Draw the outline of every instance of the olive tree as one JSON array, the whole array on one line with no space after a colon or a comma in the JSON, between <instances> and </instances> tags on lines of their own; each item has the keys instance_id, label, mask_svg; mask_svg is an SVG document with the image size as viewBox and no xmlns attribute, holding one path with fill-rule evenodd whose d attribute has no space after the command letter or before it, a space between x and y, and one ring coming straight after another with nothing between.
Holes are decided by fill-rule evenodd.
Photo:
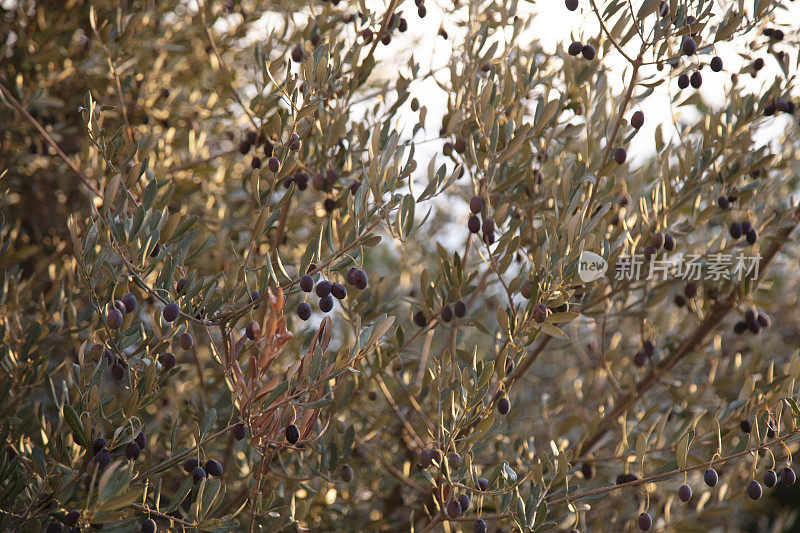
<instances>
[{"instance_id":1,"label":"olive tree","mask_svg":"<svg viewBox=\"0 0 800 533\"><path fill-rule=\"evenodd\" d=\"M799 436L797 323L798 125L795 103L798 39L791 1L577 0L533 4L514 0L269 2L192 0L72 1L11 0L0 8L5 37L0 65L0 280L0 436L0 525L10 530L368 531L607 530L786 530L797 520L793 459ZM539 37L541 15L565 22L555 49Z\"/></svg>"}]
</instances>

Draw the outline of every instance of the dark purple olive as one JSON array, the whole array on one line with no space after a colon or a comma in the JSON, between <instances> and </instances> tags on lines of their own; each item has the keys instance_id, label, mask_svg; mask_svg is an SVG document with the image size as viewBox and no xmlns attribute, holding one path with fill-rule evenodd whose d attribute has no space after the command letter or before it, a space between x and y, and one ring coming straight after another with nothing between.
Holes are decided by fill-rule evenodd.
<instances>
[{"instance_id":1,"label":"dark purple olive","mask_svg":"<svg viewBox=\"0 0 800 533\"><path fill-rule=\"evenodd\" d=\"M260 327L259 323L255 321L252 321L246 325L245 331L246 335L249 340L254 340L260 337Z\"/></svg>"},{"instance_id":2,"label":"dark purple olive","mask_svg":"<svg viewBox=\"0 0 800 533\"><path fill-rule=\"evenodd\" d=\"M481 224L478 215L471 215L468 219L468 223L467 225L469 232L475 234L479 233Z\"/></svg>"},{"instance_id":3,"label":"dark purple olive","mask_svg":"<svg viewBox=\"0 0 800 533\"><path fill-rule=\"evenodd\" d=\"M447 515L451 518L456 518L461 515L462 511L459 502L456 500L450 500L446 506L446 511Z\"/></svg>"},{"instance_id":4,"label":"dark purple olive","mask_svg":"<svg viewBox=\"0 0 800 533\"><path fill-rule=\"evenodd\" d=\"M191 349L193 345L193 336L187 332L183 332L179 338L179 343L182 349L187 350Z\"/></svg>"},{"instance_id":5,"label":"dark purple olive","mask_svg":"<svg viewBox=\"0 0 800 533\"><path fill-rule=\"evenodd\" d=\"M366 273L360 269L355 272L354 277L354 284L358 289L363 291L367 288L368 284L368 279Z\"/></svg>"},{"instance_id":6,"label":"dark purple olive","mask_svg":"<svg viewBox=\"0 0 800 533\"><path fill-rule=\"evenodd\" d=\"M497 407L498 413L502 415L506 415L509 413L511 406L509 399L505 396L504 396L498 400Z\"/></svg>"},{"instance_id":7,"label":"dark purple olive","mask_svg":"<svg viewBox=\"0 0 800 533\"><path fill-rule=\"evenodd\" d=\"M244 439L246 435L246 427L243 422L239 422L234 425L233 430L233 435L236 440L240 441Z\"/></svg>"},{"instance_id":8,"label":"dark purple olive","mask_svg":"<svg viewBox=\"0 0 800 533\"><path fill-rule=\"evenodd\" d=\"M469 203L470 211L474 214L478 214L483 210L484 204L484 199L479 196L473 196Z\"/></svg>"},{"instance_id":9,"label":"dark purple olive","mask_svg":"<svg viewBox=\"0 0 800 533\"><path fill-rule=\"evenodd\" d=\"M183 470L187 473L191 473L200 463L198 458L191 458L184 461L182 466Z\"/></svg>"},{"instance_id":10,"label":"dark purple olive","mask_svg":"<svg viewBox=\"0 0 800 533\"><path fill-rule=\"evenodd\" d=\"M169 302L164 308L162 316L166 322L173 322L178 318L179 314L179 308L177 304L173 302Z\"/></svg>"},{"instance_id":11,"label":"dark purple olive","mask_svg":"<svg viewBox=\"0 0 800 533\"><path fill-rule=\"evenodd\" d=\"M441 308L440 312L440 316L443 321L449 323L453 318L453 312L450 306L446 305L445 305Z\"/></svg>"},{"instance_id":12,"label":"dark purple olive","mask_svg":"<svg viewBox=\"0 0 800 533\"><path fill-rule=\"evenodd\" d=\"M135 442L131 442L126 445L125 452L126 458L130 460L135 460L139 457L140 453L140 448Z\"/></svg>"},{"instance_id":13,"label":"dark purple olive","mask_svg":"<svg viewBox=\"0 0 800 533\"><path fill-rule=\"evenodd\" d=\"M470 503L470 499L468 495L466 494L461 494L458 498L457 500L459 503L461 507L462 513L464 513L468 510Z\"/></svg>"},{"instance_id":14,"label":"dark purple olive","mask_svg":"<svg viewBox=\"0 0 800 533\"><path fill-rule=\"evenodd\" d=\"M122 296L122 301L125 307L125 313L131 313L135 310L137 305L137 299L133 294L129 293Z\"/></svg>"},{"instance_id":15,"label":"dark purple olive","mask_svg":"<svg viewBox=\"0 0 800 533\"><path fill-rule=\"evenodd\" d=\"M297 426L293 424L289 424L286 428L285 432L285 436L288 443L293 445L297 443L300 437L299 430Z\"/></svg>"},{"instance_id":16,"label":"dark purple olive","mask_svg":"<svg viewBox=\"0 0 800 533\"><path fill-rule=\"evenodd\" d=\"M757 480L751 480L748 484L746 490L747 496L752 500L758 500L762 495L762 488L760 484Z\"/></svg>"},{"instance_id":17,"label":"dark purple olive","mask_svg":"<svg viewBox=\"0 0 800 533\"><path fill-rule=\"evenodd\" d=\"M331 295L335 297L336 299L341 300L346 298L347 294L347 290L345 286L337 282L332 284L331 285Z\"/></svg>"},{"instance_id":18,"label":"dark purple olive","mask_svg":"<svg viewBox=\"0 0 800 533\"><path fill-rule=\"evenodd\" d=\"M108 312L106 316L106 322L109 328L116 330L122 326L123 320L123 316L121 312L115 308L111 308Z\"/></svg>"},{"instance_id":19,"label":"dark purple olive","mask_svg":"<svg viewBox=\"0 0 800 533\"><path fill-rule=\"evenodd\" d=\"M176 358L173 353L168 352L161 355L161 364L164 370L170 370L176 366Z\"/></svg>"},{"instance_id":20,"label":"dark purple olive","mask_svg":"<svg viewBox=\"0 0 800 533\"><path fill-rule=\"evenodd\" d=\"M205 469L200 466L196 466L192 471L191 475L195 483L199 483L199 482L207 477L207 473L206 473Z\"/></svg>"},{"instance_id":21,"label":"dark purple olive","mask_svg":"<svg viewBox=\"0 0 800 533\"><path fill-rule=\"evenodd\" d=\"M223 468L221 464L217 461L212 459L207 461L204 466L204 468L209 475L216 477L221 476L223 472Z\"/></svg>"},{"instance_id":22,"label":"dark purple olive","mask_svg":"<svg viewBox=\"0 0 800 533\"><path fill-rule=\"evenodd\" d=\"M697 45L694 39L690 38L691 37L686 37L682 44L682 50L683 54L687 56L691 56L695 54L697 50Z\"/></svg>"},{"instance_id":23,"label":"dark purple olive","mask_svg":"<svg viewBox=\"0 0 800 533\"><path fill-rule=\"evenodd\" d=\"M702 76L699 71L694 71L690 77L690 84L691 84L693 88L698 89L702 86Z\"/></svg>"},{"instance_id":24,"label":"dark purple olive","mask_svg":"<svg viewBox=\"0 0 800 533\"><path fill-rule=\"evenodd\" d=\"M717 484L718 480L718 475L715 469L709 467L704 473L704 481L708 487L713 487Z\"/></svg>"},{"instance_id":25,"label":"dark purple olive","mask_svg":"<svg viewBox=\"0 0 800 533\"><path fill-rule=\"evenodd\" d=\"M327 313L333 309L334 303L333 297L329 294L319 299L319 307L322 312Z\"/></svg>"},{"instance_id":26,"label":"dark purple olive","mask_svg":"<svg viewBox=\"0 0 800 533\"><path fill-rule=\"evenodd\" d=\"M648 513L641 513L638 518L638 523L639 529L643 531L647 531L651 528L652 524L652 519Z\"/></svg>"}]
</instances>

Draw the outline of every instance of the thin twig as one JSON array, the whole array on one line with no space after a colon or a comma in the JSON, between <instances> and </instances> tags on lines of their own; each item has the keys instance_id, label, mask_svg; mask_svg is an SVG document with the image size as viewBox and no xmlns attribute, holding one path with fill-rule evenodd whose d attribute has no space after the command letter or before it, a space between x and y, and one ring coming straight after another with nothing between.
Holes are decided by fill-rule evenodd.
<instances>
[{"instance_id":1,"label":"thin twig","mask_svg":"<svg viewBox=\"0 0 800 533\"><path fill-rule=\"evenodd\" d=\"M0 91L11 103L16 109L28 119L68 166L76 173L81 181L96 195L102 198L102 193L80 169L74 162L70 160L48 133L44 129L28 112L4 85L0 82Z\"/></svg>"},{"instance_id":2,"label":"thin twig","mask_svg":"<svg viewBox=\"0 0 800 533\"><path fill-rule=\"evenodd\" d=\"M708 462L703 462L699 464L681 469L677 469L644 477L634 481L610 486L606 486L591 490L559 498L548 502L548 505L553 506L580 499L589 496L611 492L626 487L633 487L692 471L709 468L716 464L721 464L736 458L755 453L761 449L765 449L775 444L783 443L787 438L796 436L800 429L797 429L786 435L773 440L731 455L723 457L718 457Z\"/></svg>"},{"instance_id":3,"label":"thin twig","mask_svg":"<svg viewBox=\"0 0 800 533\"><path fill-rule=\"evenodd\" d=\"M178 523L191 528L195 528L197 526L192 523L170 515L166 514L151 508L147 506L136 504L129 504L129 507L136 509L148 515L156 516L160 518L168 520L175 523Z\"/></svg>"},{"instance_id":4,"label":"thin twig","mask_svg":"<svg viewBox=\"0 0 800 533\"><path fill-rule=\"evenodd\" d=\"M133 483L143 478L147 478L165 465L171 462L175 462L176 465L180 460L189 455L200 447L215 439L233 429L237 424L232 424L217 432L207 437L195 445L181 452L168 457L152 468L138 475L132 482Z\"/></svg>"}]
</instances>

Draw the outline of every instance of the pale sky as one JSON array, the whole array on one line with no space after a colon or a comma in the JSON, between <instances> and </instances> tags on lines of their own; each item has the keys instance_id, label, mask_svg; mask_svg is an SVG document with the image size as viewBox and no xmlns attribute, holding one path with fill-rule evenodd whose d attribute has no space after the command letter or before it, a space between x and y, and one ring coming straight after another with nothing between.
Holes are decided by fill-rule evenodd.
<instances>
[{"instance_id":1,"label":"pale sky","mask_svg":"<svg viewBox=\"0 0 800 533\"><path fill-rule=\"evenodd\" d=\"M447 41L436 34L442 24L443 12L436 1L427 0L428 16L420 20L411 5L404 15L409 21L409 30L404 34L396 33L389 48L379 46L376 52L377 57L402 65L401 72L405 72L408 54L397 54L398 50L406 48L412 51L423 72L447 65L452 52L452 44L460 42L464 31L445 22L444 27L449 35ZM561 0L548 0L530 4L519 2L519 16L524 19L527 12L534 15L532 24L515 45L524 46L536 39L545 52L553 52L558 47L567 47L571 41L598 37L600 28L588 0L581 0L579 9L571 13ZM665 140L677 132L671 127L674 111L677 122L694 120L697 116L688 108L672 108L671 100L678 91L677 79L660 85L641 105L635 104L634 109L643 109L647 120L629 150L629 160L654 151L653 135L657 125L662 122ZM738 53L747 48L748 40L737 39L732 42L715 45L715 52L724 59L724 71L713 73L707 66L702 70L703 84L699 91L706 102L713 108L721 108L726 93L731 84L730 75L749 65ZM447 97L432 79L413 85L412 93L428 108L428 138L436 136ZM779 71L778 63L764 50L756 55L765 59L765 66L754 80L747 72L739 74L739 86L751 91L759 91L771 85ZM628 79L631 73L627 61L612 47L602 60L609 69L609 84L618 94L624 91L623 78ZM781 27L787 34L800 22L800 3L786 1L787 11L776 15L779 20L794 22L794 26L775 24L769 26ZM760 139L765 140L779 136L791 119L784 115L773 118L771 126ZM659 74L654 67L643 67L640 78L652 74L665 75L670 71L668 66ZM791 55L790 65L796 70L798 56L790 47L777 45ZM714 12L723 14L731 2L717 0ZM441 143L433 141L430 151L419 145L420 152L427 155L437 150ZM412 114L405 126L409 131L416 121L416 114ZM633 47L633 56L638 50L639 42L634 38L628 45ZM713 54L697 56L706 65ZM450 73L441 70L440 78L447 79ZM682 92L687 96L695 90L690 87ZM642 2L633 0L635 10ZM597 0L601 10L605 3Z\"/></svg>"}]
</instances>

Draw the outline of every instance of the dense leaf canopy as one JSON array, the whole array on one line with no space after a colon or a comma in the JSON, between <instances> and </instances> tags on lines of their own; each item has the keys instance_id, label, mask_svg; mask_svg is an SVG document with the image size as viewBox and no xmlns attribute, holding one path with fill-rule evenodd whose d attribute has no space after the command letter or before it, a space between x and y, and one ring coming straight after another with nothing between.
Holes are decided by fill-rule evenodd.
<instances>
[{"instance_id":1,"label":"dense leaf canopy","mask_svg":"<svg viewBox=\"0 0 800 533\"><path fill-rule=\"evenodd\" d=\"M8 0L0 3L0 396L0 530L159 531L415 531L558 530L781 531L800 526L792 454L800 441L798 323L798 188L797 9L790 0L712 2L707 0L423 1ZM541 36L543 16L559 21L556 43Z\"/></svg>"}]
</instances>

